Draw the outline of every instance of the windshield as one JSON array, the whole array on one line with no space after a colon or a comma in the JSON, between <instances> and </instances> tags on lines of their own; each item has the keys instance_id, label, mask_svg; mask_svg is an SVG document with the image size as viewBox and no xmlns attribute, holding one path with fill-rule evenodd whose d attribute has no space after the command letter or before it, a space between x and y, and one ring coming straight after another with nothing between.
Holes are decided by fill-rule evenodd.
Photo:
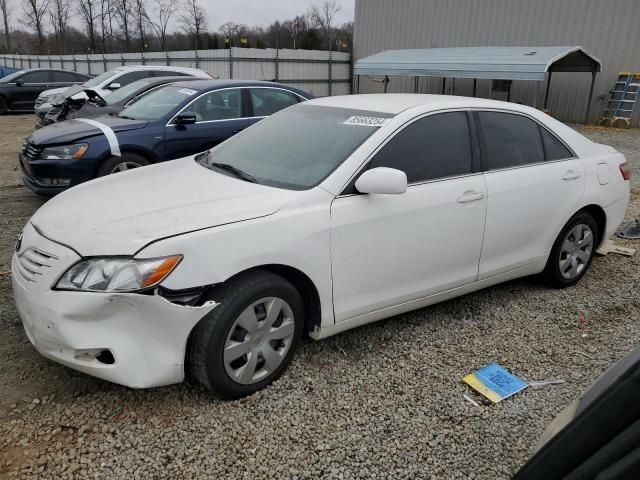
<instances>
[{"instance_id":1,"label":"windshield","mask_svg":"<svg viewBox=\"0 0 640 480\"><path fill-rule=\"evenodd\" d=\"M5 83L9 83L15 80L16 78L25 73L24 69L19 71L15 72L4 77L0 79L0 82Z\"/></svg>"},{"instance_id":2,"label":"windshield","mask_svg":"<svg viewBox=\"0 0 640 480\"><path fill-rule=\"evenodd\" d=\"M348 109L301 104L287 109L267 119L261 121L242 134L232 137L198 159L204 166L218 170L220 164L229 165L251 177L258 183L283 188L302 190L310 188L320 183L370 136L374 133L389 115Z\"/></svg>"},{"instance_id":3,"label":"windshield","mask_svg":"<svg viewBox=\"0 0 640 480\"><path fill-rule=\"evenodd\" d=\"M121 71L117 70L110 70L92 78L83 84L83 86L90 88L96 87L105 81L113 77Z\"/></svg>"},{"instance_id":4,"label":"windshield","mask_svg":"<svg viewBox=\"0 0 640 480\"><path fill-rule=\"evenodd\" d=\"M112 105L121 101L129 98L135 95L139 92L145 89L151 83L155 81L153 78L147 78L145 79L137 80L116 90L108 95L105 95L104 99L107 104Z\"/></svg>"},{"instance_id":5,"label":"windshield","mask_svg":"<svg viewBox=\"0 0 640 480\"><path fill-rule=\"evenodd\" d=\"M121 111L117 116L140 120L156 120L164 117L189 98L199 91L176 85L170 85L158 89L143 96L135 102Z\"/></svg>"}]
</instances>

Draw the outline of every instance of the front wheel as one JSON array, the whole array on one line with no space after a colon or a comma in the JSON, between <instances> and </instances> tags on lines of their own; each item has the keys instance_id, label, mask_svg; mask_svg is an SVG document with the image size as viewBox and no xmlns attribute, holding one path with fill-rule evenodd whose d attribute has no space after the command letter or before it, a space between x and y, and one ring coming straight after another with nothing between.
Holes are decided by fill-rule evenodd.
<instances>
[{"instance_id":1,"label":"front wheel","mask_svg":"<svg viewBox=\"0 0 640 480\"><path fill-rule=\"evenodd\" d=\"M558 288L562 288L574 285L585 275L591 263L599 241L597 224L593 216L586 212L579 212L570 219L558 236L553 246L543 274L546 281L549 285Z\"/></svg>"},{"instance_id":2,"label":"front wheel","mask_svg":"<svg viewBox=\"0 0 640 480\"><path fill-rule=\"evenodd\" d=\"M147 165L151 162L141 156L133 153L124 153L119 157L111 157L105 160L100 166L98 170L97 176L100 177L129 170Z\"/></svg>"},{"instance_id":3,"label":"front wheel","mask_svg":"<svg viewBox=\"0 0 640 480\"><path fill-rule=\"evenodd\" d=\"M210 298L220 304L200 321L191 334L188 342L186 365L189 375L208 390L228 399L236 399L253 393L267 386L282 374L291 361L302 334L304 322L304 311L302 298L294 286L282 277L266 271L253 271L239 276L213 291Z\"/></svg>"}]
</instances>

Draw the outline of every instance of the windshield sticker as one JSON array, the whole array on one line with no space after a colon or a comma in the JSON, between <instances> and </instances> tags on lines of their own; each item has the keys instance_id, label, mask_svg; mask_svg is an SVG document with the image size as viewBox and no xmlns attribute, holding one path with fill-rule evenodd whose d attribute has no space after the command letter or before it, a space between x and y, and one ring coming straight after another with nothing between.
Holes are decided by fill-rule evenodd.
<instances>
[{"instance_id":1,"label":"windshield sticker","mask_svg":"<svg viewBox=\"0 0 640 480\"><path fill-rule=\"evenodd\" d=\"M188 88L183 88L178 91L178 92L183 94L186 95L190 96L196 93L196 91Z\"/></svg>"},{"instance_id":2,"label":"windshield sticker","mask_svg":"<svg viewBox=\"0 0 640 480\"><path fill-rule=\"evenodd\" d=\"M359 116L352 116L342 123L348 125L354 125L374 127L381 127L387 124L390 119L377 117Z\"/></svg>"}]
</instances>

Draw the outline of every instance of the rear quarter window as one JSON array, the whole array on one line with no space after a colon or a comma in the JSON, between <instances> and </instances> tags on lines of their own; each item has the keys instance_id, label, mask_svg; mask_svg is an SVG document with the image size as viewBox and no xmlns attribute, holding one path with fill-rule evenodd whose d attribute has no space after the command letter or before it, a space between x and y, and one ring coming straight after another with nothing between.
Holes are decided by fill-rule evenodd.
<instances>
[{"instance_id":1,"label":"rear quarter window","mask_svg":"<svg viewBox=\"0 0 640 480\"><path fill-rule=\"evenodd\" d=\"M545 156L547 161L561 160L575 157L574 154L556 137L545 128L541 126L540 130L543 142L545 152Z\"/></svg>"}]
</instances>

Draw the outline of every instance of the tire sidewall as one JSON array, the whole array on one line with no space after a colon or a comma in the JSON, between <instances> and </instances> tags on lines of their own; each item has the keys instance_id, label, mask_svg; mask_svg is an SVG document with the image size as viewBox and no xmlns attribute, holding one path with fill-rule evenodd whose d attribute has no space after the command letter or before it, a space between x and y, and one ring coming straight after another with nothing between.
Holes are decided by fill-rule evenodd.
<instances>
[{"instance_id":1,"label":"tire sidewall","mask_svg":"<svg viewBox=\"0 0 640 480\"><path fill-rule=\"evenodd\" d=\"M150 162L143 157L139 155L130 153L124 153L119 157L114 156L106 159L101 163L99 167L97 172L96 177L101 177L109 175L113 172L110 171L116 166L121 163L126 161L138 163L142 167L150 164Z\"/></svg>"},{"instance_id":2,"label":"tire sidewall","mask_svg":"<svg viewBox=\"0 0 640 480\"><path fill-rule=\"evenodd\" d=\"M224 397L229 398L239 398L250 394L267 386L281 375L290 363L302 335L304 310L302 299L296 289L283 278L276 282L262 282L254 287L235 295L228 301L223 301L201 321L212 322L212 327L206 340L206 354L205 358L206 374L212 388ZM248 385L240 384L232 380L226 372L223 355L225 344L231 328L240 314L251 304L265 297L279 297L288 303L292 310L294 317L295 327L294 336L288 351L282 362L276 370L259 382Z\"/></svg>"},{"instance_id":3,"label":"tire sidewall","mask_svg":"<svg viewBox=\"0 0 640 480\"><path fill-rule=\"evenodd\" d=\"M587 212L579 212L569 220L558 236L553 246L547 265L547 274L550 281L561 287L566 287L574 285L586 274L589 269L594 257L600 241L597 223L593 217ZM590 228L594 239L592 251L589 259L585 266L578 276L572 279L567 279L560 273L559 260L563 242L569 232L579 224L585 224Z\"/></svg>"}]
</instances>

